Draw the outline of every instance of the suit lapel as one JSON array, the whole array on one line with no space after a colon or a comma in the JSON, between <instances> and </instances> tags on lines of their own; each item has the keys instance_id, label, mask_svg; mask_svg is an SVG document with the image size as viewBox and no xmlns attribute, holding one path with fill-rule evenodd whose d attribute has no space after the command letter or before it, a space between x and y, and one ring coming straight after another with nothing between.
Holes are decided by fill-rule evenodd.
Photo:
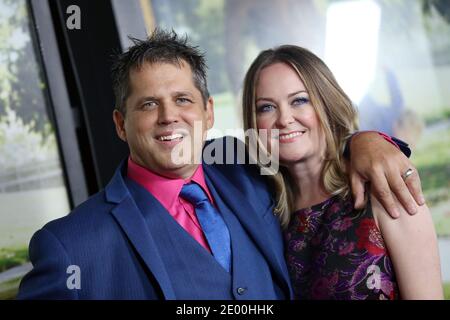
<instances>
[{"instance_id":1,"label":"suit lapel","mask_svg":"<svg viewBox=\"0 0 450 320\"><path fill-rule=\"evenodd\" d=\"M176 298L173 288L155 242L147 227L145 220L128 190L119 169L118 169L110 184L106 188L107 201L118 203L111 211L112 214L127 236L129 240L148 268L156 279L164 295L165 299L172 300Z\"/></svg>"}]
</instances>

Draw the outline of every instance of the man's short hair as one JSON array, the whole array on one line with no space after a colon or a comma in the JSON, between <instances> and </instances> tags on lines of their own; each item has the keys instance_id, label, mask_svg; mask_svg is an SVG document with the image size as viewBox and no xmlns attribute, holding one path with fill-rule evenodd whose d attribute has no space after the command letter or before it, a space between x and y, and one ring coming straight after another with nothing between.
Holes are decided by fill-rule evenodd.
<instances>
[{"instance_id":1,"label":"man's short hair","mask_svg":"<svg viewBox=\"0 0 450 320\"><path fill-rule=\"evenodd\" d=\"M165 31L160 29L156 29L146 40L142 40L130 37L133 44L127 51L116 56L112 68L112 74L113 86L115 97L115 108L125 116L126 114L126 101L130 93L130 71L140 69L144 63L170 63L180 66L182 62L186 62L190 67L192 71L194 84L201 93L205 106L210 94L207 87L206 66L204 54L200 52L197 46L189 45L187 36L181 37L176 34L175 31Z\"/></svg>"}]
</instances>

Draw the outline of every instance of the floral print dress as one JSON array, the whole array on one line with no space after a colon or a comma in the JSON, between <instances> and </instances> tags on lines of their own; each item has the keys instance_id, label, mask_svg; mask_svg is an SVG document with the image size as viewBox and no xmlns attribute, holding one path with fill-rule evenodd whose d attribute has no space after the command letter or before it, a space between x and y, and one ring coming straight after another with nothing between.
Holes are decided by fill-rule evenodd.
<instances>
[{"instance_id":1,"label":"floral print dress","mask_svg":"<svg viewBox=\"0 0 450 320\"><path fill-rule=\"evenodd\" d=\"M352 200L334 196L319 204L294 212L290 223L285 233L286 251L286 259L296 299L325 299L348 300L381 299L398 299L399 293L391 260L386 249L381 235L375 223L370 203L365 210L354 210Z\"/></svg>"}]
</instances>

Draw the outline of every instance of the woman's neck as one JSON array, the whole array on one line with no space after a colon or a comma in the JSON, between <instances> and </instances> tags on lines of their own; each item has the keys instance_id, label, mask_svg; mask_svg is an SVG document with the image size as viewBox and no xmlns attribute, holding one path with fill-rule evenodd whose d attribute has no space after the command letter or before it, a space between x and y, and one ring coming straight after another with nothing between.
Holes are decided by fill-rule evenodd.
<instances>
[{"instance_id":1,"label":"woman's neck","mask_svg":"<svg viewBox=\"0 0 450 320\"><path fill-rule=\"evenodd\" d=\"M296 186L297 192L295 195L295 210L305 208L323 202L331 196L324 188L322 178L322 173L324 161L317 159L309 159L286 166Z\"/></svg>"}]
</instances>

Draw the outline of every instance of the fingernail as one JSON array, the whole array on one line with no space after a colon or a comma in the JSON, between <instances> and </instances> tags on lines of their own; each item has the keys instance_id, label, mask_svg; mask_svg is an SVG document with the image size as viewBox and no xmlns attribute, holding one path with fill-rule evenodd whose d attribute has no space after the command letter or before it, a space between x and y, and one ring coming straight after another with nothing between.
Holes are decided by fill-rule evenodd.
<instances>
[{"instance_id":1,"label":"fingernail","mask_svg":"<svg viewBox=\"0 0 450 320\"><path fill-rule=\"evenodd\" d=\"M417 208L414 206L409 206L408 209L409 214L413 215L417 213Z\"/></svg>"},{"instance_id":2,"label":"fingernail","mask_svg":"<svg viewBox=\"0 0 450 320\"><path fill-rule=\"evenodd\" d=\"M419 204L421 205L425 204L425 199L423 195L420 195L419 200Z\"/></svg>"},{"instance_id":3,"label":"fingernail","mask_svg":"<svg viewBox=\"0 0 450 320\"><path fill-rule=\"evenodd\" d=\"M395 219L400 217L399 211L396 209L393 211L393 216Z\"/></svg>"}]
</instances>

